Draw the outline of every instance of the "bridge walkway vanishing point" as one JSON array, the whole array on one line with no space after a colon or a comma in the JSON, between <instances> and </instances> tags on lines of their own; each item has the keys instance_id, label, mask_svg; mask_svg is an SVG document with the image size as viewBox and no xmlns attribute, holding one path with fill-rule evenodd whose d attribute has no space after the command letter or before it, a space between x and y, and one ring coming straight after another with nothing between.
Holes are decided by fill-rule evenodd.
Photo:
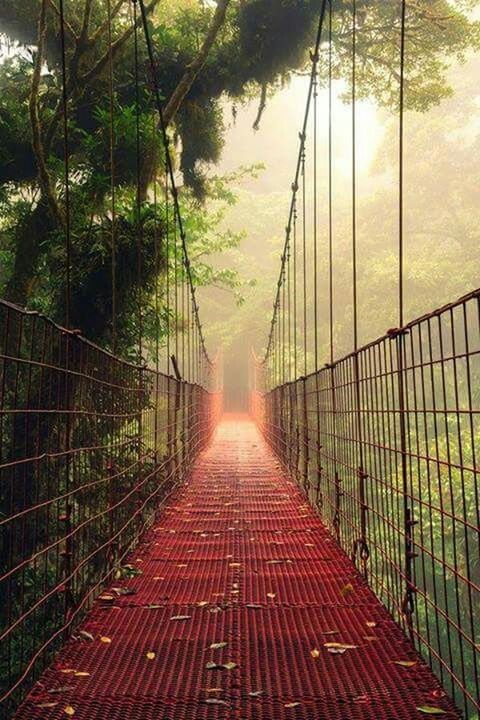
<instances>
[{"instance_id":1,"label":"bridge walkway vanishing point","mask_svg":"<svg viewBox=\"0 0 480 720\"><path fill-rule=\"evenodd\" d=\"M129 560L132 578L119 580L97 600L92 611L35 686L16 714L17 720L59 719L72 715L77 720L185 720L232 719L257 720L409 719L427 717L429 705L443 711L443 719L459 717L436 680L345 554L339 549L293 481L283 471L253 422L245 416L224 416L208 449L201 454L188 481L179 489L148 536Z\"/></svg>"}]
</instances>

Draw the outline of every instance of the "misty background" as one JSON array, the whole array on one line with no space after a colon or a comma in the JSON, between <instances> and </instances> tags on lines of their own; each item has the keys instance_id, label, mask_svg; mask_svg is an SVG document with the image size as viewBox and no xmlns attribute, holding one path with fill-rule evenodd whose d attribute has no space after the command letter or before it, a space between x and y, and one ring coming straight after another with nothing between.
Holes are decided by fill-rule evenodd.
<instances>
[{"instance_id":1,"label":"misty background","mask_svg":"<svg viewBox=\"0 0 480 720\"><path fill-rule=\"evenodd\" d=\"M232 266L238 269L245 284L241 289L242 305L225 289L203 288L199 294L208 347L223 349L226 410L246 410L248 399L248 368L251 348L260 356L265 348L279 268L290 201L290 188L294 175L308 86L308 77L299 75L270 95L258 131L252 129L258 110L258 97L236 108L236 120L227 106L225 116L230 118L223 155L215 172L222 175L258 163L265 165L256 178L244 178L234 184L237 204L226 209L223 226L244 234L240 246L214 261L221 267ZM405 112L405 236L405 316L406 322L453 300L478 285L479 251L480 161L480 57L471 55L463 63L445 58L450 95L426 112ZM398 114L378 107L370 98L356 103L357 216L359 343L364 344L398 325ZM337 359L352 349L352 263L351 244L352 222L352 107L344 95L350 91L345 81L334 82L332 114L333 191L334 353ZM321 363L328 360L328 132L328 89L320 89L318 101L318 211L320 344ZM311 252L313 198L307 198L307 245ZM311 278L307 278L307 310L311 315L313 300ZM307 357L307 367L312 370L312 357Z\"/></svg>"}]
</instances>

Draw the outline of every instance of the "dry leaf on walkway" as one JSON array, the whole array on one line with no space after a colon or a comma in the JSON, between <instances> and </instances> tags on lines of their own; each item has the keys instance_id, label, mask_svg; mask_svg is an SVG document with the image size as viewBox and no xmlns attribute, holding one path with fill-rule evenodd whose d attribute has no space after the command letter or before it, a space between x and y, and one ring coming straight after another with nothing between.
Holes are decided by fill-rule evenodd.
<instances>
[{"instance_id":1,"label":"dry leaf on walkway","mask_svg":"<svg viewBox=\"0 0 480 720\"><path fill-rule=\"evenodd\" d=\"M399 660L393 660L392 663L398 665L402 667L407 667L407 668L415 666L417 663L417 661Z\"/></svg>"},{"instance_id":2,"label":"dry leaf on walkway","mask_svg":"<svg viewBox=\"0 0 480 720\"><path fill-rule=\"evenodd\" d=\"M310 653L313 659L320 657L320 652L319 650L315 648L316 649L312 649Z\"/></svg>"},{"instance_id":3,"label":"dry leaf on walkway","mask_svg":"<svg viewBox=\"0 0 480 720\"><path fill-rule=\"evenodd\" d=\"M418 706L416 709L420 712L424 714L433 715L442 715L446 713L447 712L443 709L435 706L424 705L422 706Z\"/></svg>"},{"instance_id":4,"label":"dry leaf on walkway","mask_svg":"<svg viewBox=\"0 0 480 720\"><path fill-rule=\"evenodd\" d=\"M180 615L176 616L173 616L169 619L172 621L184 621L189 619L192 617L189 615Z\"/></svg>"},{"instance_id":5,"label":"dry leaf on walkway","mask_svg":"<svg viewBox=\"0 0 480 720\"><path fill-rule=\"evenodd\" d=\"M223 641L222 642L212 643L209 647L209 649L215 650L216 649L220 649L227 646L228 644L227 642Z\"/></svg>"},{"instance_id":6,"label":"dry leaf on walkway","mask_svg":"<svg viewBox=\"0 0 480 720\"><path fill-rule=\"evenodd\" d=\"M71 705L67 705L64 709L64 713L69 716L73 716L75 714L75 710L74 709Z\"/></svg>"},{"instance_id":7,"label":"dry leaf on walkway","mask_svg":"<svg viewBox=\"0 0 480 720\"><path fill-rule=\"evenodd\" d=\"M152 660L155 659L156 653L152 651L150 651L146 653L146 656L148 660Z\"/></svg>"},{"instance_id":8,"label":"dry leaf on walkway","mask_svg":"<svg viewBox=\"0 0 480 720\"><path fill-rule=\"evenodd\" d=\"M109 644L112 642L111 638L105 636L101 636L100 639L101 642L105 644Z\"/></svg>"}]
</instances>

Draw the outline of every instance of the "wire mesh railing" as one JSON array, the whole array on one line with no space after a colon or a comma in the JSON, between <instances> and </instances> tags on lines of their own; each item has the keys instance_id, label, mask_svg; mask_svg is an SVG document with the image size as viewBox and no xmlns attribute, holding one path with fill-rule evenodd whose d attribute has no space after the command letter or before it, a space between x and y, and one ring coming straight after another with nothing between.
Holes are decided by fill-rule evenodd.
<instances>
[{"instance_id":1,"label":"wire mesh railing","mask_svg":"<svg viewBox=\"0 0 480 720\"><path fill-rule=\"evenodd\" d=\"M125 558L152 522L161 503L182 481L191 464L208 440L221 407L212 364L200 386L121 360L40 315L0 301L0 534L2 546L0 554L0 667L2 707L6 717L26 689L72 631L108 579L125 572Z\"/></svg>"},{"instance_id":2,"label":"wire mesh railing","mask_svg":"<svg viewBox=\"0 0 480 720\"><path fill-rule=\"evenodd\" d=\"M266 391L264 383L265 367L258 364L251 409L273 448L299 483L342 548L351 556L379 598L411 637L415 645L468 718L479 717L480 541L479 492L480 408L480 289L387 335L312 374Z\"/></svg>"}]
</instances>

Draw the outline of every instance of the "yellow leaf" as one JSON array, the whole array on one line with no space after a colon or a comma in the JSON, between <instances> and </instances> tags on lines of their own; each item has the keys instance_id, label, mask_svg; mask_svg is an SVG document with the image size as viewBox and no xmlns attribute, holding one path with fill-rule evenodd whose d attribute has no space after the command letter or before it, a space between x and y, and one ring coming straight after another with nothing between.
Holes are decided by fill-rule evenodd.
<instances>
[{"instance_id":1,"label":"yellow leaf","mask_svg":"<svg viewBox=\"0 0 480 720\"><path fill-rule=\"evenodd\" d=\"M210 693L223 692L223 688L207 688L205 691L205 692Z\"/></svg>"},{"instance_id":2,"label":"yellow leaf","mask_svg":"<svg viewBox=\"0 0 480 720\"><path fill-rule=\"evenodd\" d=\"M150 651L146 653L146 655L147 659L151 660L155 659L156 653L152 651Z\"/></svg>"},{"instance_id":3,"label":"yellow leaf","mask_svg":"<svg viewBox=\"0 0 480 720\"><path fill-rule=\"evenodd\" d=\"M69 705L67 705L64 709L64 713L69 716L73 716L75 713L75 711L73 707Z\"/></svg>"},{"instance_id":4,"label":"yellow leaf","mask_svg":"<svg viewBox=\"0 0 480 720\"><path fill-rule=\"evenodd\" d=\"M418 711L424 714L435 715L439 715L444 714L447 712L445 710L439 707L434 706L424 705L425 706L420 706L416 708Z\"/></svg>"},{"instance_id":5,"label":"yellow leaf","mask_svg":"<svg viewBox=\"0 0 480 720\"><path fill-rule=\"evenodd\" d=\"M75 672L75 677L85 677L90 676L90 673L88 672L82 671L79 671Z\"/></svg>"},{"instance_id":6,"label":"yellow leaf","mask_svg":"<svg viewBox=\"0 0 480 720\"><path fill-rule=\"evenodd\" d=\"M212 643L209 647L209 649L215 650L216 649L220 649L225 647L229 644L227 642L221 641L223 642Z\"/></svg>"},{"instance_id":7,"label":"yellow leaf","mask_svg":"<svg viewBox=\"0 0 480 720\"><path fill-rule=\"evenodd\" d=\"M64 674L69 674L77 672L75 671L77 670L70 668L66 668L68 669L63 669L59 671Z\"/></svg>"},{"instance_id":8,"label":"yellow leaf","mask_svg":"<svg viewBox=\"0 0 480 720\"><path fill-rule=\"evenodd\" d=\"M310 653L313 659L320 657L320 651L317 649L312 649Z\"/></svg>"},{"instance_id":9,"label":"yellow leaf","mask_svg":"<svg viewBox=\"0 0 480 720\"><path fill-rule=\"evenodd\" d=\"M398 660L394 660L393 663L400 666L405 667L412 667L416 665L417 663L416 661Z\"/></svg>"},{"instance_id":10,"label":"yellow leaf","mask_svg":"<svg viewBox=\"0 0 480 720\"><path fill-rule=\"evenodd\" d=\"M341 590L341 594L344 598L345 597L354 592L354 588L352 584L351 583L347 583Z\"/></svg>"},{"instance_id":11,"label":"yellow leaf","mask_svg":"<svg viewBox=\"0 0 480 720\"><path fill-rule=\"evenodd\" d=\"M272 598L270 599L274 599L276 597L276 593L270 592L268 594L267 592L267 597Z\"/></svg>"},{"instance_id":12,"label":"yellow leaf","mask_svg":"<svg viewBox=\"0 0 480 720\"><path fill-rule=\"evenodd\" d=\"M204 606L208 605L208 601L199 601L197 604L198 607L206 607Z\"/></svg>"},{"instance_id":13,"label":"yellow leaf","mask_svg":"<svg viewBox=\"0 0 480 720\"><path fill-rule=\"evenodd\" d=\"M110 638L105 636L101 636L100 639L101 642L107 644L111 643L112 642Z\"/></svg>"},{"instance_id":14,"label":"yellow leaf","mask_svg":"<svg viewBox=\"0 0 480 720\"><path fill-rule=\"evenodd\" d=\"M324 647L328 648L348 650L346 649L354 649L358 647L357 645L349 644L334 642L326 642L325 644L324 642Z\"/></svg>"},{"instance_id":15,"label":"yellow leaf","mask_svg":"<svg viewBox=\"0 0 480 720\"><path fill-rule=\"evenodd\" d=\"M367 621L366 624L366 626L370 628L374 628L377 627L378 623L373 621Z\"/></svg>"},{"instance_id":16,"label":"yellow leaf","mask_svg":"<svg viewBox=\"0 0 480 720\"><path fill-rule=\"evenodd\" d=\"M292 703L288 703L284 704L284 707L287 708L292 708L300 705L300 702L290 702Z\"/></svg>"}]
</instances>

